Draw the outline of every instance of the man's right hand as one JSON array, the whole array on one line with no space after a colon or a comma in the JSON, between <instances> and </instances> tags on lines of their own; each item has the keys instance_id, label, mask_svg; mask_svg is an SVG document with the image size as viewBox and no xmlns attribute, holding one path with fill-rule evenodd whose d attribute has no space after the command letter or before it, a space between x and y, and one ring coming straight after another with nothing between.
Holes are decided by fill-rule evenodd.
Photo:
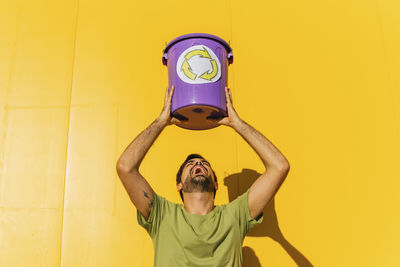
<instances>
[{"instance_id":1,"label":"man's right hand","mask_svg":"<svg viewBox=\"0 0 400 267\"><path fill-rule=\"evenodd\" d=\"M166 124L164 125L170 125L178 123L184 123L187 121L182 121L176 118L171 116L171 104L172 98L174 91L174 85L170 86L172 87L167 87L166 90L164 105L160 115L159 114L158 120L164 123Z\"/></svg>"},{"instance_id":2,"label":"man's right hand","mask_svg":"<svg viewBox=\"0 0 400 267\"><path fill-rule=\"evenodd\" d=\"M147 220L152 209L154 198L154 192L150 185L144 177L139 173L139 166L145 155L165 126L177 123L183 123L179 120L171 116L171 101L174 90L174 86L167 88L163 110L157 119L134 139L124 151L117 162L116 170L131 200L138 210Z\"/></svg>"}]
</instances>

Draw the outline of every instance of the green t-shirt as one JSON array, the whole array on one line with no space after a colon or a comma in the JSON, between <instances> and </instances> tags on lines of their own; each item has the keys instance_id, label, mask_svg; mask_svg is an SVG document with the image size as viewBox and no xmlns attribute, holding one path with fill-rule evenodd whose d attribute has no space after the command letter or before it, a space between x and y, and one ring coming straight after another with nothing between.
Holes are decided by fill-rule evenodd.
<instances>
[{"instance_id":1,"label":"green t-shirt","mask_svg":"<svg viewBox=\"0 0 400 267\"><path fill-rule=\"evenodd\" d=\"M238 267L242 266L242 242L247 232L254 226L262 222L263 218L263 213L256 219L251 219L248 203L248 195L249 189L247 191L228 204L217 206L210 212L206 215L190 214L184 209L183 204L179 204L173 203L158 195L154 194L153 206L147 221L139 211L137 211L137 219L139 224L144 227L151 237L153 242L154 250L154 267L193 267L197 266L202 267Z\"/></svg>"}]
</instances>

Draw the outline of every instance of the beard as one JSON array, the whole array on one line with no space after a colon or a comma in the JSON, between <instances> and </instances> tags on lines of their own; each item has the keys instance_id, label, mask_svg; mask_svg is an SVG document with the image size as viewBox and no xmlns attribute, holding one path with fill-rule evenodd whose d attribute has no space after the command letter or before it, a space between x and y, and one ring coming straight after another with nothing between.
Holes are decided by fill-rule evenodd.
<instances>
[{"instance_id":1,"label":"beard","mask_svg":"<svg viewBox=\"0 0 400 267\"><path fill-rule=\"evenodd\" d=\"M192 178L190 173L183 184L182 191L186 193L199 192L214 192L214 185L212 181L211 176L206 176L202 174L198 175L194 175Z\"/></svg>"}]
</instances>

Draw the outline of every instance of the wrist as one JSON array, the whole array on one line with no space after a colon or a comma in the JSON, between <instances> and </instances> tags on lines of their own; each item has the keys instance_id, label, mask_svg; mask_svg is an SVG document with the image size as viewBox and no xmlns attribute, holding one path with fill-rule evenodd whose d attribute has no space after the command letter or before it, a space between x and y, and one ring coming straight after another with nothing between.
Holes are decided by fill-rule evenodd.
<instances>
[{"instance_id":1,"label":"wrist","mask_svg":"<svg viewBox=\"0 0 400 267\"><path fill-rule=\"evenodd\" d=\"M163 128L167 126L168 124L168 119L162 116L159 116L159 118L158 116L154 122L155 123L162 127Z\"/></svg>"},{"instance_id":2,"label":"wrist","mask_svg":"<svg viewBox=\"0 0 400 267\"><path fill-rule=\"evenodd\" d=\"M240 127L244 125L244 121L238 117L238 118L232 121L231 126L233 128L236 130L238 130Z\"/></svg>"}]
</instances>

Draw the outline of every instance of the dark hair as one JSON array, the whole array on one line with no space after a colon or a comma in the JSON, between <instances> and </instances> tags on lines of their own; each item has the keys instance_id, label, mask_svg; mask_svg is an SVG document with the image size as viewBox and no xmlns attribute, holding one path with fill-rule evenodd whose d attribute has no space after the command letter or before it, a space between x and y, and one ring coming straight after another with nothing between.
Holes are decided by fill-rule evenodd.
<instances>
[{"instance_id":1,"label":"dark hair","mask_svg":"<svg viewBox=\"0 0 400 267\"><path fill-rule=\"evenodd\" d=\"M185 166L188 161L194 158L200 158L205 160L205 158L198 154L189 154L186 159L180 167L177 173L176 178L176 184L178 184L181 182L182 174L183 170ZM217 183L217 177L215 174L214 170L211 168L212 171L215 178L215 183ZM182 191L183 190L179 191L182 200L184 203L184 200ZM214 190L214 197L215 199L216 192L215 187Z\"/></svg>"}]
</instances>

